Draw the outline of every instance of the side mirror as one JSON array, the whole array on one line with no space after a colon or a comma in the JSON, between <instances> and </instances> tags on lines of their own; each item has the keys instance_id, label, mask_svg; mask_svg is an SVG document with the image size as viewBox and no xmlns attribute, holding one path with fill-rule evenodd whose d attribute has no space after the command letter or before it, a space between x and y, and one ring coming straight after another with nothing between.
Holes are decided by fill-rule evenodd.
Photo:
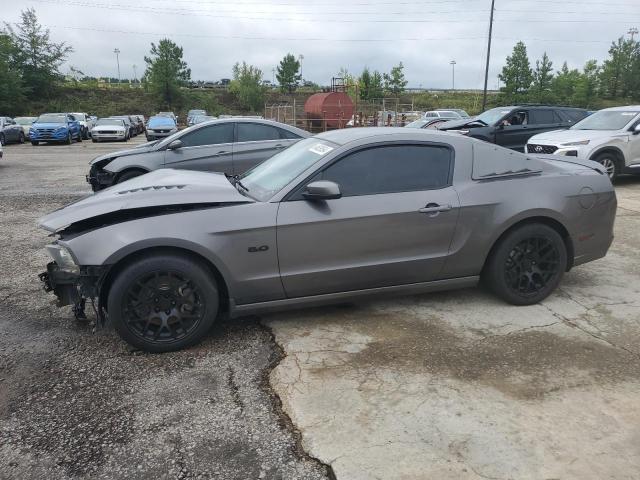
<instances>
[{"instance_id":1,"label":"side mirror","mask_svg":"<svg viewBox=\"0 0 640 480\"><path fill-rule=\"evenodd\" d=\"M640 134L640 124L639 124L637 125L636 125L633 131L633 134L636 135Z\"/></svg>"},{"instance_id":2,"label":"side mirror","mask_svg":"<svg viewBox=\"0 0 640 480\"><path fill-rule=\"evenodd\" d=\"M177 139L173 141L166 147L170 150L174 150L182 148L183 144L181 140Z\"/></svg>"},{"instance_id":3,"label":"side mirror","mask_svg":"<svg viewBox=\"0 0 640 480\"><path fill-rule=\"evenodd\" d=\"M323 200L338 199L342 196L339 185L334 182L328 181L316 181L307 185L303 193L303 198L310 200Z\"/></svg>"}]
</instances>

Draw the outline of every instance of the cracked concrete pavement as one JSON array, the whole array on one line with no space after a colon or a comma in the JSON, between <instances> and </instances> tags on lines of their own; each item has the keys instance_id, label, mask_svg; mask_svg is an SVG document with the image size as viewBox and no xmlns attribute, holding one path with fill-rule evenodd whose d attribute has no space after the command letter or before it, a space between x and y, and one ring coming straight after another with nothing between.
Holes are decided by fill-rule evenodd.
<instances>
[{"instance_id":1,"label":"cracked concrete pavement","mask_svg":"<svg viewBox=\"0 0 640 480\"><path fill-rule=\"evenodd\" d=\"M607 258L576 268L566 275L559 290L540 305L517 307L506 305L480 289L473 289L270 315L264 319L287 355L271 373L271 383L300 433L307 452L332 467L337 479L605 479L636 479L640 470L640 241L640 178L622 178L617 187L619 207L614 244Z\"/></svg>"},{"instance_id":2,"label":"cracked concrete pavement","mask_svg":"<svg viewBox=\"0 0 640 480\"><path fill-rule=\"evenodd\" d=\"M4 157L0 162L0 230L2 236L0 286L0 476L2 480L92 478L117 479L293 479L326 480L327 468L307 456L300 446L297 435L268 386L267 375L281 354L268 331L254 317L217 325L207 340L196 348L164 355L148 355L130 350L111 329L98 329L94 334L89 326L75 323L69 308L56 309L52 295L44 293L36 276L49 261L42 247L51 240L35 226L36 218L89 192L84 176L88 161L99 154L123 148L122 144L93 144L86 142L69 146L6 145Z\"/></svg>"}]
</instances>

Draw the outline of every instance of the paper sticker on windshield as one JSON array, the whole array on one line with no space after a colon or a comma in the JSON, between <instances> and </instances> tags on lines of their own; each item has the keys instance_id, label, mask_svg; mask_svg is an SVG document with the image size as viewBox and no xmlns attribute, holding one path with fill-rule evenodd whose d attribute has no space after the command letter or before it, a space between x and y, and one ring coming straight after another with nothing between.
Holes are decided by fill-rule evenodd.
<instances>
[{"instance_id":1,"label":"paper sticker on windshield","mask_svg":"<svg viewBox=\"0 0 640 480\"><path fill-rule=\"evenodd\" d=\"M310 146L309 151L311 152L320 155L324 155L328 153L333 150L333 147L328 146L320 143Z\"/></svg>"},{"instance_id":2,"label":"paper sticker on windshield","mask_svg":"<svg viewBox=\"0 0 640 480\"><path fill-rule=\"evenodd\" d=\"M625 116L634 116L638 113L636 112L622 112L622 115Z\"/></svg>"}]
</instances>

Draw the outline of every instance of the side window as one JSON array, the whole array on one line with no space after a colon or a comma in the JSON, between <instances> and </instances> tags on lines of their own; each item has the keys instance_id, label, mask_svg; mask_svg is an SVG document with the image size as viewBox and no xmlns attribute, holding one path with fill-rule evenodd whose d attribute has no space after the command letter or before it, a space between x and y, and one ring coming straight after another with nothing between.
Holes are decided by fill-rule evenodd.
<instances>
[{"instance_id":1,"label":"side window","mask_svg":"<svg viewBox=\"0 0 640 480\"><path fill-rule=\"evenodd\" d=\"M274 140L281 139L279 129L273 126L260 124L239 122L238 124L238 142L240 142Z\"/></svg>"},{"instance_id":2,"label":"side window","mask_svg":"<svg viewBox=\"0 0 640 480\"><path fill-rule=\"evenodd\" d=\"M554 123L563 123L571 120L568 118L565 119L562 114L561 111L554 111Z\"/></svg>"},{"instance_id":3,"label":"side window","mask_svg":"<svg viewBox=\"0 0 640 480\"><path fill-rule=\"evenodd\" d=\"M67 118L67 120L71 122L75 121L75 117L71 115L68 115Z\"/></svg>"},{"instance_id":4,"label":"side window","mask_svg":"<svg viewBox=\"0 0 640 480\"><path fill-rule=\"evenodd\" d=\"M214 125L203 127L184 135L180 139L185 147L190 147L229 143L233 142L234 123L226 123L224 124Z\"/></svg>"},{"instance_id":5,"label":"side window","mask_svg":"<svg viewBox=\"0 0 640 480\"><path fill-rule=\"evenodd\" d=\"M448 185L452 158L452 149L441 146L413 145L391 145L361 150L347 156L325 169L321 179L332 181L340 185L343 196L372 195L397 192L427 190L440 188Z\"/></svg>"},{"instance_id":6,"label":"side window","mask_svg":"<svg viewBox=\"0 0 640 480\"><path fill-rule=\"evenodd\" d=\"M502 125L507 126L518 126L530 124L527 111L514 111L506 117L502 122Z\"/></svg>"},{"instance_id":7,"label":"side window","mask_svg":"<svg viewBox=\"0 0 640 480\"><path fill-rule=\"evenodd\" d=\"M287 130L278 128L279 129L277 129L280 135L280 138L285 139L297 139L301 138L301 137L292 132L291 132Z\"/></svg>"},{"instance_id":8,"label":"side window","mask_svg":"<svg viewBox=\"0 0 640 480\"><path fill-rule=\"evenodd\" d=\"M537 109L529 111L529 124L539 125L544 124L550 124L555 123L554 118L555 118L552 110Z\"/></svg>"}]
</instances>

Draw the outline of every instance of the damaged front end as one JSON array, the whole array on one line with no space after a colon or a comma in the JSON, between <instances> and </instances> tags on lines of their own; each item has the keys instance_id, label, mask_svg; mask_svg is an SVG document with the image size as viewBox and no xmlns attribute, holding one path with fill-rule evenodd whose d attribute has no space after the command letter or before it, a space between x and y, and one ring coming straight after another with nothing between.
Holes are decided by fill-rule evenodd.
<instances>
[{"instance_id":1,"label":"damaged front end","mask_svg":"<svg viewBox=\"0 0 640 480\"><path fill-rule=\"evenodd\" d=\"M54 261L47 264L47 271L38 275L46 292L53 292L57 298L57 306L61 307L69 305L73 305L73 312L77 320L86 320L85 307L87 299L91 301L99 320L103 323L104 319L103 310L99 304L99 291L107 270L104 266L78 266L69 251L57 242L47 246L47 250Z\"/></svg>"}]
</instances>

